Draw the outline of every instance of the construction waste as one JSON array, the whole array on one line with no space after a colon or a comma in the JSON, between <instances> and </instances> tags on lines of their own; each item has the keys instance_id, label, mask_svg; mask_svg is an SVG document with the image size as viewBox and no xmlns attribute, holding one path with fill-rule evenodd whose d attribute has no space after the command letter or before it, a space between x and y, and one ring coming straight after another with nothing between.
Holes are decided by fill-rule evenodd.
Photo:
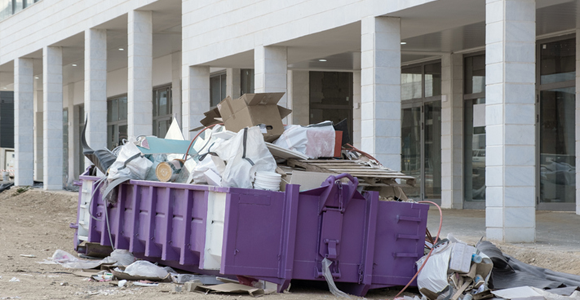
<instances>
[{"instance_id":1,"label":"construction waste","mask_svg":"<svg viewBox=\"0 0 580 300\"><path fill-rule=\"evenodd\" d=\"M385 167L372 156L352 146L345 121L334 124L331 120L306 126L292 125L284 126L282 120L292 111L277 105L283 93L245 94L238 99L225 98L216 108L206 112L201 127L191 130L199 132L191 141L185 139L175 119L164 139L153 136L139 136L112 150L104 149L93 150L86 142L83 129L82 141L85 156L95 164L88 175L101 177L94 189L100 188L100 195L111 203L115 202L118 185L130 180L141 180L201 185L225 188L237 188L285 192L288 185L299 185L300 192L328 186L330 192L334 184L353 184L353 192L377 192L381 201L416 203L407 197L405 191L415 188L415 178ZM550 295L543 289L580 286L580 276L552 272L548 270L531 267L502 254L493 244L483 241L476 245L469 245L451 237L440 239L438 235L433 239L428 231L424 237L424 227L417 237L421 253L425 236L424 255L421 259L411 253L396 253L402 257L419 258L408 285L417 286L421 296L413 298L406 296L399 299L459 300L484 299L496 297L504 299L568 299ZM129 285L128 279L136 285L151 286L161 282L172 282L179 285L174 291L227 292L241 292L256 296L276 290L271 282L244 277L230 278L179 273L168 267L163 268L146 261L135 261L117 253L99 261L83 262L59 251L53 260L65 267L86 266L100 269L93 274L83 273L98 281L118 280L119 287ZM327 253L320 252L321 263L318 278L325 278L333 294L338 297L350 298L333 283L340 275L339 264L331 265L339 254L336 249L350 241L321 239L320 243ZM343 202L336 205L320 206L322 229L333 233L332 226L324 227L332 212L338 212L331 217L342 227ZM561 295L578 299L578 290L567 288L559 291ZM397 221L425 222L420 217L397 216ZM132 264L115 266L113 256L123 257ZM412 234L398 234L397 239L416 239ZM372 283L368 283L366 288L358 290L359 295L364 295ZM361 283L364 278L361 265L359 270ZM221 237L207 236L210 242ZM323 219L321 214L327 210L327 219ZM396 241L390 248L397 249ZM510 290L521 287L530 287L526 289ZM336 182L328 183L329 177Z\"/></svg>"},{"instance_id":2,"label":"construction waste","mask_svg":"<svg viewBox=\"0 0 580 300\"><path fill-rule=\"evenodd\" d=\"M346 119L334 125L331 120L306 126L294 125L283 126L282 121L292 111L276 104L284 93L243 94L239 99L226 98L215 108L205 113L206 118L201 121L204 127L194 128L200 131L191 142L185 139L175 118L164 139L153 136L139 136L112 150L104 149L92 150L85 140L86 121L82 134L83 153L107 179L105 196L112 192L116 186L130 179L254 189L285 191L285 184L301 184L301 191L318 187L331 175L346 173L359 178L359 185L365 191L378 191L382 200L407 201L405 189L415 189L415 178L385 167L371 156L353 146L348 133Z\"/></svg>"}]
</instances>

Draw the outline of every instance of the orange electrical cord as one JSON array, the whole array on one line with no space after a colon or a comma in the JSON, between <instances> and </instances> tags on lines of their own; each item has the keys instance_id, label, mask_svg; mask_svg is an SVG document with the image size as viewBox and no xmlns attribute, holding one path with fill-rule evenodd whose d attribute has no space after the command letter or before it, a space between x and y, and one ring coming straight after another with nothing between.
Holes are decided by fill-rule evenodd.
<instances>
[{"instance_id":1,"label":"orange electrical cord","mask_svg":"<svg viewBox=\"0 0 580 300\"><path fill-rule=\"evenodd\" d=\"M440 222L438 230L433 246L429 252L425 260L413 277L405 287L396 295L394 299L396 300L409 286L418 275L421 271L427 262L432 253L435 248L435 244L438 242L440 233L441 232L442 222L443 217L442 216L442 211L439 205L431 201L418 201L418 203L428 203L434 205L438 208L440 215Z\"/></svg>"}]
</instances>

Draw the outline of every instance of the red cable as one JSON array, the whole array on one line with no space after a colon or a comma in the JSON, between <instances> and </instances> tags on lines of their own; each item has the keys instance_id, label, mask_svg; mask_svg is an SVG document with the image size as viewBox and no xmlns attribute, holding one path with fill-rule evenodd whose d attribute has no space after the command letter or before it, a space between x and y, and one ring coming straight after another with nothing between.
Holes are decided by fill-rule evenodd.
<instances>
[{"instance_id":1,"label":"red cable","mask_svg":"<svg viewBox=\"0 0 580 300\"><path fill-rule=\"evenodd\" d=\"M207 126L200 131L192 140L189 145L186 152L183 157L184 162L186 159L187 161L187 156L189 153L191 147L193 143L200 134L206 130L213 127L217 125L223 125L223 123L218 123L220 124L214 124Z\"/></svg>"},{"instance_id":2,"label":"red cable","mask_svg":"<svg viewBox=\"0 0 580 300\"><path fill-rule=\"evenodd\" d=\"M438 209L440 214L440 222L438 230L433 246L429 252L425 260L421 266L406 286L396 295L394 299L395 299L403 293L415 279L421 271L426 264L432 253L435 248L435 245L438 241L442 226L442 211L439 205L431 201L418 201L418 203L427 203L435 205Z\"/></svg>"}]
</instances>

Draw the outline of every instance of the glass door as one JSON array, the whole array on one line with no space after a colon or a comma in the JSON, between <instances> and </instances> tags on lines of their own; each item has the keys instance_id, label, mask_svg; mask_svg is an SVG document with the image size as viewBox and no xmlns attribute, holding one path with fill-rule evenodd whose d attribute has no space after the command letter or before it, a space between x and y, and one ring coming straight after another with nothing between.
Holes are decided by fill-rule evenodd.
<instances>
[{"instance_id":1,"label":"glass door","mask_svg":"<svg viewBox=\"0 0 580 300\"><path fill-rule=\"evenodd\" d=\"M402 172L416 178L415 188L405 188L404 190L408 197L413 198L421 198L421 187L423 183L422 179L421 166L422 159L421 150L421 137L422 133L421 126L422 123L421 112L422 107L419 106L402 108Z\"/></svg>"},{"instance_id":2,"label":"glass door","mask_svg":"<svg viewBox=\"0 0 580 300\"><path fill-rule=\"evenodd\" d=\"M414 187L404 187L405 192L409 197L417 200L428 199L440 202L441 196L441 62L431 62L402 68L401 81L402 116L401 129L401 169L403 173L415 177L416 182Z\"/></svg>"},{"instance_id":3,"label":"glass door","mask_svg":"<svg viewBox=\"0 0 580 300\"><path fill-rule=\"evenodd\" d=\"M539 64L536 83L538 88L537 101L537 136L538 144L536 149L537 187L536 193L537 197L538 209L553 210L575 210L576 173L575 166L576 161L575 148L576 133L575 128L575 85L576 71L575 67L576 57L576 43L574 38L537 43L539 48L537 52Z\"/></svg>"},{"instance_id":4,"label":"glass door","mask_svg":"<svg viewBox=\"0 0 580 300\"><path fill-rule=\"evenodd\" d=\"M424 136L423 140L424 148L424 197L428 199L441 199L441 101L424 103Z\"/></svg>"},{"instance_id":5,"label":"glass door","mask_svg":"<svg viewBox=\"0 0 580 300\"><path fill-rule=\"evenodd\" d=\"M539 125L540 137L539 165L540 169L540 202L545 203L575 203L575 179L576 175L575 166L575 87L540 91L540 123Z\"/></svg>"},{"instance_id":6,"label":"glass door","mask_svg":"<svg viewBox=\"0 0 580 300\"><path fill-rule=\"evenodd\" d=\"M415 102L409 105L405 105L402 110L402 172L416 178L415 188L404 188L407 196L417 199L441 199L441 104L439 100L433 102Z\"/></svg>"}]
</instances>

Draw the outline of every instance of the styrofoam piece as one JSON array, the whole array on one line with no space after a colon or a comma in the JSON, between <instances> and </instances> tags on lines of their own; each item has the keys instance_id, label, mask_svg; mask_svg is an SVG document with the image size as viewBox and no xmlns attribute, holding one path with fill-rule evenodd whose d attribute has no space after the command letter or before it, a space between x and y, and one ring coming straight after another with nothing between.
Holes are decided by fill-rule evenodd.
<instances>
[{"instance_id":1,"label":"styrofoam piece","mask_svg":"<svg viewBox=\"0 0 580 300\"><path fill-rule=\"evenodd\" d=\"M92 193L93 185L93 181L83 181L80 191L80 204L78 208L79 221L78 224L78 233L77 238L81 241L85 241L88 239L88 235L90 220L91 219L89 210L90 198Z\"/></svg>"},{"instance_id":2,"label":"styrofoam piece","mask_svg":"<svg viewBox=\"0 0 580 300\"><path fill-rule=\"evenodd\" d=\"M226 197L226 193L213 192L209 192L206 228L206 238L202 268L208 270L219 270L221 265L221 260L223 244L225 215Z\"/></svg>"},{"instance_id":3,"label":"styrofoam piece","mask_svg":"<svg viewBox=\"0 0 580 300\"><path fill-rule=\"evenodd\" d=\"M209 184L215 186L221 186L222 177L215 171L213 169L209 169L204 172L204 175L208 183Z\"/></svg>"},{"instance_id":4,"label":"styrofoam piece","mask_svg":"<svg viewBox=\"0 0 580 300\"><path fill-rule=\"evenodd\" d=\"M476 252L476 248L472 246L460 242L454 244L452 249L451 256L449 264L449 270L460 273L468 273L470 269L471 265L472 255Z\"/></svg>"}]
</instances>

